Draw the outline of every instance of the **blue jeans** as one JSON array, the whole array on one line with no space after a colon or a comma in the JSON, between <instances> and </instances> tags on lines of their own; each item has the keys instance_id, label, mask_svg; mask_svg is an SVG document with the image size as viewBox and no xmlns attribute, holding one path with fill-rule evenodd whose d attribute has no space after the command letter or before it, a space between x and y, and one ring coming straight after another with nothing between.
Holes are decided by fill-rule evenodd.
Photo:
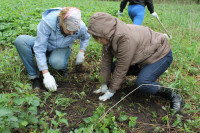
<instances>
[{"instance_id":1,"label":"blue jeans","mask_svg":"<svg viewBox=\"0 0 200 133\"><path fill-rule=\"evenodd\" d=\"M29 76L29 79L33 79L37 77L39 77L39 71L37 66L36 65L34 58L33 50L34 42L36 38L28 35L21 35L16 38L15 43L16 48L24 64ZM51 52L47 52L47 55L49 55L49 63L54 69L59 70L65 70L67 69L68 59L69 58L71 53L71 49L69 48L65 49L56 49Z\"/></svg>"},{"instance_id":2,"label":"blue jeans","mask_svg":"<svg viewBox=\"0 0 200 133\"><path fill-rule=\"evenodd\" d=\"M136 84L135 82L136 87L141 86L139 85L146 84L159 85L156 81L168 68L172 62L173 58L172 51L170 51L166 56L159 60L154 63L150 64L147 65L140 70L139 69L137 66L132 66L129 68L128 75L137 75ZM153 86L147 85L139 88L139 91L144 93L151 94L156 94L159 89L159 87L157 86ZM116 61L112 63L111 70L113 72L115 67ZM130 74L131 73L133 74Z\"/></svg>"},{"instance_id":3,"label":"blue jeans","mask_svg":"<svg viewBox=\"0 0 200 133\"><path fill-rule=\"evenodd\" d=\"M143 25L142 24L145 14L145 7L141 5L129 5L128 8L128 12L129 16L133 22L133 24L139 25Z\"/></svg>"}]
</instances>

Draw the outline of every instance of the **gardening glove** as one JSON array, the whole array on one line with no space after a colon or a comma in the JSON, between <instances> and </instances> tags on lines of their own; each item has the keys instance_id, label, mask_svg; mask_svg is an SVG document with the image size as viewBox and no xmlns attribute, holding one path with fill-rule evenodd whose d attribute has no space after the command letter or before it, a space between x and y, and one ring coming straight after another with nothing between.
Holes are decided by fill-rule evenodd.
<instances>
[{"instance_id":1,"label":"gardening glove","mask_svg":"<svg viewBox=\"0 0 200 133\"><path fill-rule=\"evenodd\" d=\"M159 18L156 12L153 12L151 15L152 17Z\"/></svg>"},{"instance_id":2,"label":"gardening glove","mask_svg":"<svg viewBox=\"0 0 200 133\"><path fill-rule=\"evenodd\" d=\"M43 78L43 82L46 88L50 91L57 91L57 85L55 80L53 76L48 72L44 74L43 73L44 80Z\"/></svg>"},{"instance_id":3,"label":"gardening glove","mask_svg":"<svg viewBox=\"0 0 200 133\"><path fill-rule=\"evenodd\" d=\"M163 35L169 40L169 36L166 34Z\"/></svg>"},{"instance_id":4,"label":"gardening glove","mask_svg":"<svg viewBox=\"0 0 200 133\"><path fill-rule=\"evenodd\" d=\"M122 17L120 16L124 13L119 10L118 11L118 17Z\"/></svg>"},{"instance_id":5,"label":"gardening glove","mask_svg":"<svg viewBox=\"0 0 200 133\"><path fill-rule=\"evenodd\" d=\"M75 65L79 65L79 64L83 63L85 57L84 56L84 52L80 52L80 50L76 57L76 60Z\"/></svg>"},{"instance_id":6,"label":"gardening glove","mask_svg":"<svg viewBox=\"0 0 200 133\"><path fill-rule=\"evenodd\" d=\"M104 95L100 96L99 99L99 100L104 101L105 101L111 98L114 94L115 93L113 93L108 90L107 90Z\"/></svg>"},{"instance_id":7,"label":"gardening glove","mask_svg":"<svg viewBox=\"0 0 200 133\"><path fill-rule=\"evenodd\" d=\"M102 84L104 85L101 85L99 89L93 92L94 93L98 94L99 93L105 93L108 89L107 85L106 84Z\"/></svg>"},{"instance_id":8,"label":"gardening glove","mask_svg":"<svg viewBox=\"0 0 200 133\"><path fill-rule=\"evenodd\" d=\"M168 40L172 39L172 36L171 35L169 36L166 34L164 34Z\"/></svg>"}]
</instances>

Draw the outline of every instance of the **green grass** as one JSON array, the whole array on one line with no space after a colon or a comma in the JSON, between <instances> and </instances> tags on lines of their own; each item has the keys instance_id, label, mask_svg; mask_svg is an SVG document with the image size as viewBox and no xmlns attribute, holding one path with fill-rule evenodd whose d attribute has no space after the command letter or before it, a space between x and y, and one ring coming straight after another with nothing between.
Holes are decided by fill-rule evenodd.
<instances>
[{"instance_id":1,"label":"green grass","mask_svg":"<svg viewBox=\"0 0 200 133\"><path fill-rule=\"evenodd\" d=\"M16 37L21 34L36 35L36 28L41 19L42 12L50 8L68 6L74 6L81 9L83 22L84 21L87 25L92 14L96 12L106 12L116 17L119 9L120 2L92 0L61 0L57 1L49 0L5 0L0 3L0 51L1 49L0 58L0 90L1 94L0 111L4 112L3 108L9 110L9 113L0 116L0 121L4 120L10 116L13 116L9 122L0 127L0 132L4 129L9 130L9 124L11 124L13 128L17 130L19 128L25 132L26 123L33 124L32 129L37 129L37 126L33 125L39 120L34 119L36 107L39 105L30 102L30 96L32 96L36 99L31 100L38 103L40 100L30 88L27 84L28 80L25 69L21 61L13 44ZM163 74L159 80L165 85L174 88L178 88L174 91L177 91L183 95L186 101L185 112L191 114L191 120L188 120L187 125L188 126L186 131L192 131L193 127L197 128L200 121L200 119L198 115L200 110L199 106L200 96L200 89L199 91L200 84L196 77L200 75L200 14L199 16L200 9L199 5L192 4L188 5L183 4L155 3L155 9L161 21L168 31L172 36L170 42L173 53L174 60L168 72ZM88 66L91 71L99 72L100 67L99 67L101 59L101 44L96 43L92 38L88 47L86 55L86 66ZM149 12L146 8L145 18L143 22L143 26L147 26L155 31L165 33L163 28L155 18L151 17ZM126 23L132 23L128 15L127 6L122 16L120 19ZM18 104L12 102L11 98L15 98L20 96L23 94L25 96L20 100L24 100L24 103ZM12 110L17 109L17 111L25 113L20 118L26 118L26 121L22 121L22 119L18 119L12 114L17 112ZM23 110L22 106L26 106L29 108L34 110ZM30 120L26 113L28 112L33 113ZM91 80L99 74L97 73L91 75ZM48 125L45 120L40 119L41 123ZM75 56L72 51L71 65ZM78 49L79 45L74 45L74 49ZM12 125L14 120L19 124ZM57 124L54 120L54 127ZM4 97L5 101L1 101ZM44 129L47 130L48 126ZM177 127L180 124L176 124Z\"/></svg>"}]
</instances>

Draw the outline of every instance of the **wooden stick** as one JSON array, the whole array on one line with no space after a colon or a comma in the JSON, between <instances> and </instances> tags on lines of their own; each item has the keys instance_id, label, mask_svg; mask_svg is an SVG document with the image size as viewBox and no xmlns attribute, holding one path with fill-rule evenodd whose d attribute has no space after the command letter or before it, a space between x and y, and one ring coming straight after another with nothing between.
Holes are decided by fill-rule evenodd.
<instances>
[{"instance_id":1,"label":"wooden stick","mask_svg":"<svg viewBox=\"0 0 200 133\"><path fill-rule=\"evenodd\" d=\"M161 22L159 18L157 17L156 17L158 21L162 26L165 31L170 39L172 39L172 37L169 33Z\"/></svg>"}]
</instances>

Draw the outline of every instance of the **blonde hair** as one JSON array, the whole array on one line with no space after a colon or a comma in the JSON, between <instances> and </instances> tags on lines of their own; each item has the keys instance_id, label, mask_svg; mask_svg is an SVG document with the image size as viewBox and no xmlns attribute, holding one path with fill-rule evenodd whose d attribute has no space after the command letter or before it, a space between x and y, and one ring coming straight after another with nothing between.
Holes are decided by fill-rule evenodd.
<instances>
[{"instance_id":1,"label":"blonde hair","mask_svg":"<svg viewBox=\"0 0 200 133\"><path fill-rule=\"evenodd\" d=\"M58 16L60 17L60 24L59 24L61 28L64 28L64 23L63 25L64 21L64 18L67 13L69 10L69 9L74 8L78 8L76 7L66 7L62 8L62 9ZM66 27L65 26L65 28L66 28Z\"/></svg>"}]
</instances>

